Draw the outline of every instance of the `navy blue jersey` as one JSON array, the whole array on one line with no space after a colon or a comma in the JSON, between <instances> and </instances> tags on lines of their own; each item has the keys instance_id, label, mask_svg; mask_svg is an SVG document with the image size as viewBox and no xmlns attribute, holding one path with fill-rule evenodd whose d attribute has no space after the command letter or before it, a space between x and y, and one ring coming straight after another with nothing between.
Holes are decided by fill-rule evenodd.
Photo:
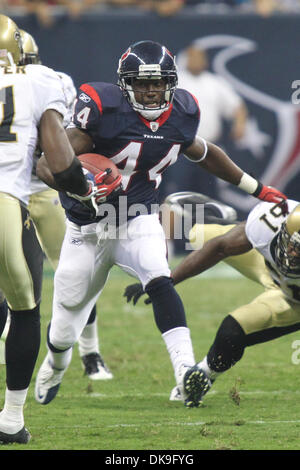
<instances>
[{"instance_id":1,"label":"navy blue jersey","mask_svg":"<svg viewBox=\"0 0 300 470\"><path fill-rule=\"evenodd\" d=\"M150 122L143 118L138 112L134 111L118 86L107 83L96 82L82 85L79 89L73 115L73 124L91 136L94 144L94 152L110 158L118 167L122 176L123 193L127 198L127 206L134 204L142 204L149 210L153 204L158 202L157 189L161 181L163 171L176 162L179 154L192 144L199 124L200 114L199 108L195 99L188 91L181 89L176 90L172 105L157 120ZM61 199L68 218L79 225L95 222L87 210L77 201L62 194Z\"/></svg>"}]
</instances>

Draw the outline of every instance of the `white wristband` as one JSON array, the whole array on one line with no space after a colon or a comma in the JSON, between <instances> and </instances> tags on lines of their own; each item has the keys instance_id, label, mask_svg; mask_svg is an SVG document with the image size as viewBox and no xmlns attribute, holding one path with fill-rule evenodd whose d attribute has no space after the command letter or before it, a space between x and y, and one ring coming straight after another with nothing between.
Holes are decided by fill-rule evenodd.
<instances>
[{"instance_id":1,"label":"white wristband","mask_svg":"<svg viewBox=\"0 0 300 470\"><path fill-rule=\"evenodd\" d=\"M204 147L204 152L201 158L197 160L195 160L191 158L187 157L189 156L184 155L189 161L194 162L200 162L204 160L207 154L208 149L207 144L205 139L201 137L197 137L200 138L202 140Z\"/></svg>"},{"instance_id":2,"label":"white wristband","mask_svg":"<svg viewBox=\"0 0 300 470\"><path fill-rule=\"evenodd\" d=\"M238 185L238 186L240 189L250 194L252 194L257 190L259 182L254 178L248 174L244 172Z\"/></svg>"}]
</instances>

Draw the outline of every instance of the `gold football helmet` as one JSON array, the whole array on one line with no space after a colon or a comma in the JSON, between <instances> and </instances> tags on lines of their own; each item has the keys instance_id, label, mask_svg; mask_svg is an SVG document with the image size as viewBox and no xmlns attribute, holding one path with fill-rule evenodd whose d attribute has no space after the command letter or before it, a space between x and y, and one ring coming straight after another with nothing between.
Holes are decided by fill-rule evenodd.
<instances>
[{"instance_id":1,"label":"gold football helmet","mask_svg":"<svg viewBox=\"0 0 300 470\"><path fill-rule=\"evenodd\" d=\"M280 272L288 277L294 277L292 278L300 277L300 203L288 216L286 220L283 224L279 233L275 250L275 260Z\"/></svg>"},{"instance_id":2,"label":"gold football helmet","mask_svg":"<svg viewBox=\"0 0 300 470\"><path fill-rule=\"evenodd\" d=\"M22 59L23 53L21 35L17 25L8 17L4 15L0 14L0 65L8 65L19 64Z\"/></svg>"},{"instance_id":3,"label":"gold football helmet","mask_svg":"<svg viewBox=\"0 0 300 470\"><path fill-rule=\"evenodd\" d=\"M31 64L41 64L41 61L39 55L39 50L37 45L32 35L31 35L27 32L23 30L20 30L24 54L23 55L22 65Z\"/></svg>"}]
</instances>

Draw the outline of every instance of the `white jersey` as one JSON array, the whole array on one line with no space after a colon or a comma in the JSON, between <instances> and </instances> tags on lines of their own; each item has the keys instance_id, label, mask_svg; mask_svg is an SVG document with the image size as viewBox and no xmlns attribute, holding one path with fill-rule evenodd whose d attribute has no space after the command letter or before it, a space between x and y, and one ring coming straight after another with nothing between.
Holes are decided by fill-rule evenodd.
<instances>
[{"instance_id":1,"label":"white jersey","mask_svg":"<svg viewBox=\"0 0 300 470\"><path fill-rule=\"evenodd\" d=\"M28 203L33 162L33 155L36 148L38 137L38 127L43 113L49 109L55 110L65 117L66 112L65 99L60 79L53 70L41 65L28 65L24 67L0 67L0 101L2 105L0 109L0 192L8 193L26 204Z\"/></svg>"},{"instance_id":2,"label":"white jersey","mask_svg":"<svg viewBox=\"0 0 300 470\"><path fill-rule=\"evenodd\" d=\"M276 204L272 204L268 202L261 202L252 209L247 219L245 230L248 239L254 248L260 252L265 259L266 265L273 280L281 289L289 300L300 303L300 279L290 278L281 274L274 260L274 245L280 229L286 218L282 213L281 208ZM288 200L289 213L300 203L296 201Z\"/></svg>"},{"instance_id":3,"label":"white jersey","mask_svg":"<svg viewBox=\"0 0 300 470\"><path fill-rule=\"evenodd\" d=\"M72 118L75 101L77 95L77 91L74 85L72 78L68 75L62 72L56 72L60 78L62 82L65 98L66 103L67 113L65 116L63 124L65 128L68 126Z\"/></svg>"},{"instance_id":4,"label":"white jersey","mask_svg":"<svg viewBox=\"0 0 300 470\"><path fill-rule=\"evenodd\" d=\"M66 113L63 121L63 125L66 129L72 118L74 105L77 94L77 92L72 79L70 76L62 72L56 72L60 79L63 89L65 101L66 109ZM30 189L31 195L42 191L49 190L49 186L48 186L36 176L34 170L31 180L31 184ZM39 155L34 156L35 161L35 165L40 154Z\"/></svg>"}]
</instances>

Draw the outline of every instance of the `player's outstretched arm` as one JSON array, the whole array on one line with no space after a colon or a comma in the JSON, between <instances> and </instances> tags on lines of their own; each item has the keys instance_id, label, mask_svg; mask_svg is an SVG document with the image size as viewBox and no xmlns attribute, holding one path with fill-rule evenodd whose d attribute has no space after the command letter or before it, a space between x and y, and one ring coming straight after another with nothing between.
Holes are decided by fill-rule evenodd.
<instances>
[{"instance_id":1,"label":"player's outstretched arm","mask_svg":"<svg viewBox=\"0 0 300 470\"><path fill-rule=\"evenodd\" d=\"M207 270L226 258L230 256L240 255L249 251L253 248L247 237L245 231L245 222L242 223L237 225L223 235L214 238L206 242L202 248L191 253L172 271L172 276L174 284L177 284L189 278L199 274Z\"/></svg>"},{"instance_id":2,"label":"player's outstretched arm","mask_svg":"<svg viewBox=\"0 0 300 470\"><path fill-rule=\"evenodd\" d=\"M197 162L200 167L220 178L232 184L237 186L241 189L259 199L264 201L277 203L282 202L287 212L287 206L285 202L287 197L277 189L264 185L237 166L221 148L209 142L205 142L202 138L196 137L192 145L185 150L185 155L191 160Z\"/></svg>"},{"instance_id":3,"label":"player's outstretched arm","mask_svg":"<svg viewBox=\"0 0 300 470\"><path fill-rule=\"evenodd\" d=\"M189 255L173 270L171 276L175 285L189 278L199 274L212 267L229 256L240 255L249 251L252 249L252 245L248 240L245 231L245 221L235 226L229 231L223 235L214 238L206 242L202 248L193 252ZM127 298L127 302L132 302L135 306L141 296L145 294L142 284L137 283L127 286L123 295ZM145 302L146 304L151 302L149 298L146 298Z\"/></svg>"}]
</instances>

